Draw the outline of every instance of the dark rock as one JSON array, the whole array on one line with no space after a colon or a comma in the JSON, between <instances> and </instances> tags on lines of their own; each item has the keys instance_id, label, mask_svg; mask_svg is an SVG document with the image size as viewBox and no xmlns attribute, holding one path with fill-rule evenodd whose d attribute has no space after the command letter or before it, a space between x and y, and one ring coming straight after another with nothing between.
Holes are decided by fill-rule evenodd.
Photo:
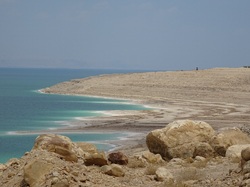
<instances>
[{"instance_id":1,"label":"dark rock","mask_svg":"<svg viewBox=\"0 0 250 187\"><path fill-rule=\"evenodd\" d=\"M127 165L128 163L128 157L121 152L113 152L115 153L110 153L108 156L108 160L112 163L122 165Z\"/></svg>"}]
</instances>

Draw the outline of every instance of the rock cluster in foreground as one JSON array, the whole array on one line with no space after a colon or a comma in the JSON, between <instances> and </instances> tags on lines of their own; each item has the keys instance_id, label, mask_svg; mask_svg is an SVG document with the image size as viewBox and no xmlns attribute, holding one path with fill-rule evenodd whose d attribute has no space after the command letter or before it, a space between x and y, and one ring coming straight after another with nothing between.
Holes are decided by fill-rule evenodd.
<instances>
[{"instance_id":1,"label":"rock cluster in foreground","mask_svg":"<svg viewBox=\"0 0 250 187\"><path fill-rule=\"evenodd\" d=\"M191 157L200 156L207 158L217 156L225 156L228 148L233 145L246 144L250 144L250 137L237 128L228 128L221 130L221 132L216 133L213 129L208 123L201 121L182 120L178 120L173 122L169 124L164 128L155 130L149 133L146 138L146 142L148 147L150 151L157 154L158 152L164 159L181 158L187 158Z\"/></svg>"},{"instance_id":2,"label":"rock cluster in foreground","mask_svg":"<svg viewBox=\"0 0 250 187\"><path fill-rule=\"evenodd\" d=\"M41 135L36 138L34 146L31 151L26 153L21 159L12 159L5 164L0 165L0 186L5 187L13 186L14 187L36 187L51 186L56 187L79 186L144 186L240 186L250 186L250 137L238 129L225 129L220 132L215 132L208 123L186 120L173 122L162 129L158 129L150 132L146 138L146 142L150 151L145 150L129 156L127 156L121 152L114 152L109 154L98 151L94 145L85 142L75 143L65 136L50 134Z\"/></svg>"}]
</instances>

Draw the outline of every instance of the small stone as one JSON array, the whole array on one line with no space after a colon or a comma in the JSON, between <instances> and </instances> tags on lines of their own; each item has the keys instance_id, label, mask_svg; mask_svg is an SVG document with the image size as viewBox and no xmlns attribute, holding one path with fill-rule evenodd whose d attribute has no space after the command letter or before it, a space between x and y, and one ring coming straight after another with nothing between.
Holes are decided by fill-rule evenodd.
<instances>
[{"instance_id":1,"label":"small stone","mask_svg":"<svg viewBox=\"0 0 250 187\"><path fill-rule=\"evenodd\" d=\"M58 177L53 177L51 181L51 185L53 185L57 183L58 183L59 180Z\"/></svg>"},{"instance_id":2,"label":"small stone","mask_svg":"<svg viewBox=\"0 0 250 187\"><path fill-rule=\"evenodd\" d=\"M169 182L174 180L173 175L165 168L161 167L157 169L156 172L156 180L159 181L165 181Z\"/></svg>"},{"instance_id":3,"label":"small stone","mask_svg":"<svg viewBox=\"0 0 250 187\"><path fill-rule=\"evenodd\" d=\"M205 158L201 156L196 156L195 159L197 161L206 161L206 158Z\"/></svg>"},{"instance_id":4,"label":"small stone","mask_svg":"<svg viewBox=\"0 0 250 187\"><path fill-rule=\"evenodd\" d=\"M246 179L250 179L250 173L246 173L243 177L244 181Z\"/></svg>"},{"instance_id":5,"label":"small stone","mask_svg":"<svg viewBox=\"0 0 250 187\"><path fill-rule=\"evenodd\" d=\"M24 154L25 156L29 154L31 152L25 152Z\"/></svg>"},{"instance_id":6,"label":"small stone","mask_svg":"<svg viewBox=\"0 0 250 187\"><path fill-rule=\"evenodd\" d=\"M15 176L15 173L9 173L8 176L8 178L13 178L11 177Z\"/></svg>"},{"instance_id":7,"label":"small stone","mask_svg":"<svg viewBox=\"0 0 250 187\"><path fill-rule=\"evenodd\" d=\"M77 176L79 175L79 172L75 171L74 172L73 170L72 175Z\"/></svg>"},{"instance_id":8,"label":"small stone","mask_svg":"<svg viewBox=\"0 0 250 187\"><path fill-rule=\"evenodd\" d=\"M0 171L6 170L7 168L7 166L3 164L0 164Z\"/></svg>"},{"instance_id":9,"label":"small stone","mask_svg":"<svg viewBox=\"0 0 250 187\"><path fill-rule=\"evenodd\" d=\"M58 175L60 174L56 171L52 172L52 175L56 177L60 176Z\"/></svg>"},{"instance_id":10,"label":"small stone","mask_svg":"<svg viewBox=\"0 0 250 187\"><path fill-rule=\"evenodd\" d=\"M160 154L155 154L148 151L144 151L146 152L143 152L142 157L143 158L147 160L147 162L152 163L163 163L164 161L162 158Z\"/></svg>"},{"instance_id":11,"label":"small stone","mask_svg":"<svg viewBox=\"0 0 250 187\"><path fill-rule=\"evenodd\" d=\"M59 181L52 186L54 187L69 187L69 183L67 179L63 179Z\"/></svg>"},{"instance_id":12,"label":"small stone","mask_svg":"<svg viewBox=\"0 0 250 187\"><path fill-rule=\"evenodd\" d=\"M108 164L106 157L104 152L97 152L99 153L90 154L86 157L85 158L85 165L88 166L92 165L103 166Z\"/></svg>"},{"instance_id":13,"label":"small stone","mask_svg":"<svg viewBox=\"0 0 250 187\"><path fill-rule=\"evenodd\" d=\"M109 175L119 177L123 177L125 174L121 166L116 164L110 164L112 165L107 166L109 165L106 165L102 167L101 166L101 171L106 174Z\"/></svg>"}]
</instances>

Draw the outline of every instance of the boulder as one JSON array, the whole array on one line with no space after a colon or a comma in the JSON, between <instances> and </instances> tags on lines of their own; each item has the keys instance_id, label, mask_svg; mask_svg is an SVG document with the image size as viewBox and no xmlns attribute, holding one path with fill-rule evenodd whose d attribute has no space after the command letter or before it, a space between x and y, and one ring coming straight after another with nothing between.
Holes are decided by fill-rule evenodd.
<instances>
[{"instance_id":1,"label":"boulder","mask_svg":"<svg viewBox=\"0 0 250 187\"><path fill-rule=\"evenodd\" d=\"M248 154L246 154L247 152L245 151L245 155L244 153L243 149L244 150L249 147L250 150L250 144L243 144L241 145L233 145L229 147L226 151L226 152L225 156L233 160L237 161L241 160L241 156L243 150L243 155L244 155L243 157L245 156L245 158L248 157L247 159L250 159L250 151L249 153L249 156L247 156Z\"/></svg>"},{"instance_id":2,"label":"boulder","mask_svg":"<svg viewBox=\"0 0 250 187\"><path fill-rule=\"evenodd\" d=\"M121 177L125 176L125 173L120 165L114 164L110 164L112 165L106 165L101 167L101 171L106 174L109 175L117 177Z\"/></svg>"},{"instance_id":3,"label":"boulder","mask_svg":"<svg viewBox=\"0 0 250 187\"><path fill-rule=\"evenodd\" d=\"M85 159L84 157L84 162L86 166L94 165L101 166L108 165L108 162L106 156L104 152L97 152L97 153L86 155Z\"/></svg>"},{"instance_id":4,"label":"boulder","mask_svg":"<svg viewBox=\"0 0 250 187\"><path fill-rule=\"evenodd\" d=\"M128 157L121 152L113 152L115 153L110 153L108 156L108 160L112 163L122 165L127 165L128 163Z\"/></svg>"},{"instance_id":5,"label":"boulder","mask_svg":"<svg viewBox=\"0 0 250 187\"><path fill-rule=\"evenodd\" d=\"M216 152L218 154L222 156L224 156L226 155L226 151L230 146L240 144L250 144L250 138L247 134L243 133L240 129L236 128L226 128L228 129L224 129L216 135L211 139L210 144Z\"/></svg>"},{"instance_id":6,"label":"boulder","mask_svg":"<svg viewBox=\"0 0 250 187\"><path fill-rule=\"evenodd\" d=\"M212 137L214 136L215 132L212 127L208 124L204 122L200 121L182 120L178 120L168 124L165 128L152 131L147 135L146 140L147 145L150 151L156 154L160 154L163 158L168 159L179 157L180 158L185 158L197 156L201 156L210 155L210 153L201 153L204 155L197 155L200 152L196 152L195 156L194 154L197 146L199 147L200 143L205 142L205 143L209 142ZM210 152L210 149L207 150Z\"/></svg>"},{"instance_id":7,"label":"boulder","mask_svg":"<svg viewBox=\"0 0 250 187\"><path fill-rule=\"evenodd\" d=\"M60 155L64 160L68 161L72 161L76 162L78 161L78 157L82 157L83 155L83 151L74 143L67 137L66 136L51 134L43 134L45 135L41 135L36 138L33 150L38 149L47 150L47 151L56 153Z\"/></svg>"},{"instance_id":8,"label":"boulder","mask_svg":"<svg viewBox=\"0 0 250 187\"><path fill-rule=\"evenodd\" d=\"M53 164L49 163L45 160L39 159L35 160L33 160L27 164L24 168L24 179L27 184L29 184L30 187L37 187L44 184L44 182L46 179L46 175L49 174L53 167L54 167Z\"/></svg>"},{"instance_id":9,"label":"boulder","mask_svg":"<svg viewBox=\"0 0 250 187\"><path fill-rule=\"evenodd\" d=\"M174 177L173 176L166 168L162 167L161 167L157 169L155 173L156 175L155 179L158 181L161 181L170 182L174 181Z\"/></svg>"}]
</instances>

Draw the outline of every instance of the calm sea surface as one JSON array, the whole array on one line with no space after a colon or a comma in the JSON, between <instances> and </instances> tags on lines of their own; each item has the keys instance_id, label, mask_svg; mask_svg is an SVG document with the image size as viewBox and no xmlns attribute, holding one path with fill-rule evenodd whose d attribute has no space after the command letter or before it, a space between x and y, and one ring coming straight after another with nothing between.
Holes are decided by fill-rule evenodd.
<instances>
[{"instance_id":1,"label":"calm sea surface","mask_svg":"<svg viewBox=\"0 0 250 187\"><path fill-rule=\"evenodd\" d=\"M123 100L119 100L99 98L90 97L58 95L42 94L37 91L38 90L55 84L64 81L77 78L82 78L102 74L118 73L135 72L133 71L103 70L83 70L49 69L16 69L0 68L0 163L6 162L9 159L15 157L21 157L26 151L30 151L37 135L19 135L15 132L22 131L40 130L54 128L59 128L70 123L70 121L79 117L99 116L103 114L97 112L99 111L118 110L144 110L145 108L139 105L132 105ZM105 140L116 139L124 135L121 133L108 134L86 133L79 133L77 134L63 134L68 136L74 141L83 141L100 142L96 144L99 149L107 150L112 145L102 144Z\"/></svg>"}]
</instances>

